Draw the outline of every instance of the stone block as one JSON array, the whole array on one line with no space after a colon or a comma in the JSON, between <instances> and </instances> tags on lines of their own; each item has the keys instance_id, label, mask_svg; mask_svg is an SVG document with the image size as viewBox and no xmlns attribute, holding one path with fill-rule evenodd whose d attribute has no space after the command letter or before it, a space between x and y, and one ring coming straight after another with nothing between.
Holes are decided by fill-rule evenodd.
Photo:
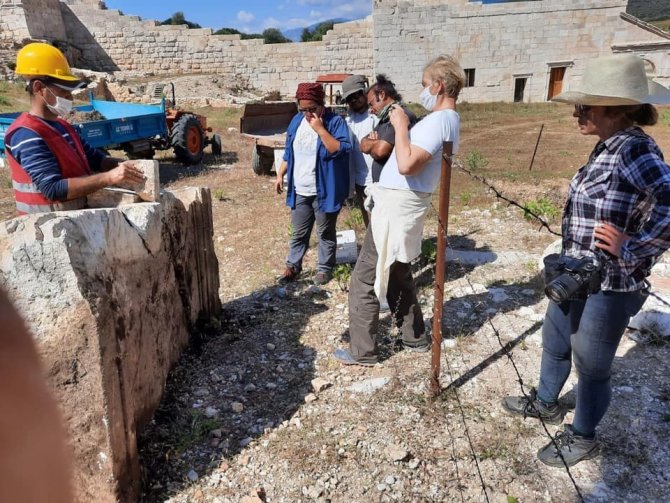
<instances>
[{"instance_id":1,"label":"stone block","mask_svg":"<svg viewBox=\"0 0 670 503\"><path fill-rule=\"evenodd\" d=\"M86 196L88 208L112 208L124 205L141 202L142 201L136 193L123 189L105 188Z\"/></svg>"},{"instance_id":2,"label":"stone block","mask_svg":"<svg viewBox=\"0 0 670 503\"><path fill-rule=\"evenodd\" d=\"M198 321L217 316L220 310L218 264L214 252L210 189L190 188L165 194L160 203L134 204L113 209L94 209L28 215L0 223L0 277L9 296L35 335L50 384L58 400L72 439L71 445L75 458L75 487L79 501L138 501L140 478L136 438L138 431L147 423L160 400L168 371L188 344L189 334Z\"/></svg>"}]
</instances>

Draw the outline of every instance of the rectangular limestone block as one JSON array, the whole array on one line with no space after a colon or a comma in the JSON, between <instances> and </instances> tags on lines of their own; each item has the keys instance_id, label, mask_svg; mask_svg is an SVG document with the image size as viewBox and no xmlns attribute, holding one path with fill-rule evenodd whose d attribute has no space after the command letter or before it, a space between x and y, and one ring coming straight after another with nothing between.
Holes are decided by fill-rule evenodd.
<instances>
[{"instance_id":1,"label":"rectangular limestone block","mask_svg":"<svg viewBox=\"0 0 670 503\"><path fill-rule=\"evenodd\" d=\"M87 206L90 208L110 208L117 207L121 205L136 203L142 201L138 195L124 189L104 188L87 196Z\"/></svg>"},{"instance_id":2,"label":"rectangular limestone block","mask_svg":"<svg viewBox=\"0 0 670 503\"><path fill-rule=\"evenodd\" d=\"M154 202L160 200L159 162L156 160L133 160L134 165L143 172L145 179L143 183L135 184L125 184L118 185L122 188L131 190L137 193L137 194L142 201Z\"/></svg>"}]
</instances>

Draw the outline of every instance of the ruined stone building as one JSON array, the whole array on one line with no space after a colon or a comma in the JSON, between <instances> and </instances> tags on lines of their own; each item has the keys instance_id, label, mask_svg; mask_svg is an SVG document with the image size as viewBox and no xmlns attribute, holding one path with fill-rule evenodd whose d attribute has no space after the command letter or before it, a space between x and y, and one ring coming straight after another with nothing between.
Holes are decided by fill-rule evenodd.
<instances>
[{"instance_id":1,"label":"ruined stone building","mask_svg":"<svg viewBox=\"0 0 670 503\"><path fill-rule=\"evenodd\" d=\"M321 73L338 72L362 73L369 76L381 72L388 73L408 100L416 100L420 91L421 68L431 57L445 52L457 55L466 71L469 83L461 98L468 101L513 101L536 102L548 99L579 77L586 59L615 52L633 51L650 60L659 81L670 85L670 34L642 21L630 13L670 12L667 0L537 0L488 4L475 0L373 0L373 14L369 19L336 25L320 42L265 45L262 40L241 40L239 35L216 35L208 28L190 30L185 26L158 26L156 22L106 9L99 0L0 0L0 74L13 59L16 51L26 40L48 40L66 49L75 66L103 71L128 71L152 75L171 75L183 73L215 73L235 76L243 85L290 95L300 81L311 80Z\"/></svg>"},{"instance_id":2,"label":"ruined stone building","mask_svg":"<svg viewBox=\"0 0 670 503\"><path fill-rule=\"evenodd\" d=\"M457 56L465 70L468 81L461 98L470 102L487 101L516 101L533 102L544 101L558 93L581 75L584 60L616 52L634 51L654 63L657 79L666 85L670 84L670 34L627 14L628 0L545 0L484 4L478 0L374 0L373 23L373 44L375 71L389 74L407 98L415 100L421 90L421 69L429 58L444 52Z\"/></svg>"}]
</instances>

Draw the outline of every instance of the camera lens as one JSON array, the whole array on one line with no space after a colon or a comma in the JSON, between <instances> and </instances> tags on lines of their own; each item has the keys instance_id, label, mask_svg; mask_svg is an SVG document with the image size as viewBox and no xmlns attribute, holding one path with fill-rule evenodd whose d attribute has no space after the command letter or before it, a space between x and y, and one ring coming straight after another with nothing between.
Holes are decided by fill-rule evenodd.
<instances>
[{"instance_id":1,"label":"camera lens","mask_svg":"<svg viewBox=\"0 0 670 503\"><path fill-rule=\"evenodd\" d=\"M569 299L581 286L583 282L577 281L571 274L563 274L546 286L545 293L549 299L557 303L561 303Z\"/></svg>"}]
</instances>

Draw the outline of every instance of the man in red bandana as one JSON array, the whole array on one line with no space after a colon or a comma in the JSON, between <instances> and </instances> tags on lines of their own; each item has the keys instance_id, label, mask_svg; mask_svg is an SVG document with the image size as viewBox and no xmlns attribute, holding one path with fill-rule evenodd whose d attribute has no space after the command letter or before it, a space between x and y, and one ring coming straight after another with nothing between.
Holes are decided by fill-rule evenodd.
<instances>
[{"instance_id":1,"label":"man in red bandana","mask_svg":"<svg viewBox=\"0 0 670 503\"><path fill-rule=\"evenodd\" d=\"M7 160L11 171L18 214L79 209L85 207L85 196L104 187L124 182L137 183L143 180L143 173L131 162L110 158L81 139L75 129L61 118L69 116L72 106L72 91L82 86L82 82L72 74L66 58L57 48L45 43L31 43L22 48L17 54L15 73L24 77L28 81L27 88L31 102L30 112L22 114L12 123L5 136Z\"/></svg>"},{"instance_id":2,"label":"man in red bandana","mask_svg":"<svg viewBox=\"0 0 670 503\"><path fill-rule=\"evenodd\" d=\"M297 279L302 269L302 261L309 245L310 235L315 222L319 238L317 271L314 277L314 284L321 285L330 282L336 261L336 221L343 202L349 195L349 155L351 144L348 127L342 118L325 108L325 91L319 83L300 83L296 93L299 113L293 118L288 128L286 146L283 162L277 172L275 187L278 193L282 193L284 186L283 178L287 174L286 203L291 209L292 232L286 266L280 281L287 282Z\"/></svg>"}]
</instances>

